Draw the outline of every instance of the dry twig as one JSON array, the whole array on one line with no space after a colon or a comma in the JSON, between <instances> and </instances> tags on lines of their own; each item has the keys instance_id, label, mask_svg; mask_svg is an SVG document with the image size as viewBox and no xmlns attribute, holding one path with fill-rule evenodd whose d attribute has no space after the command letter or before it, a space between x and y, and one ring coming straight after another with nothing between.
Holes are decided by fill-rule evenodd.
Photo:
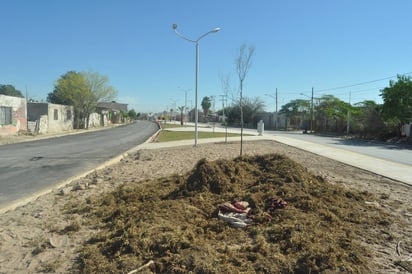
<instances>
[{"instance_id":1,"label":"dry twig","mask_svg":"<svg viewBox=\"0 0 412 274\"><path fill-rule=\"evenodd\" d=\"M155 263L153 262L155 261L151 260L149 262L136 269L129 272L127 273L129 274L133 274L138 272L148 267L153 264Z\"/></svg>"}]
</instances>

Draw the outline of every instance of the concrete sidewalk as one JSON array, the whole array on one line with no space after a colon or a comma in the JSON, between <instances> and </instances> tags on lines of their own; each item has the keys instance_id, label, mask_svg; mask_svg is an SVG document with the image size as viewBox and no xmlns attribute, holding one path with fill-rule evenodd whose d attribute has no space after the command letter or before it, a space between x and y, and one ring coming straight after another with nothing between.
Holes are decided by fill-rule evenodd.
<instances>
[{"instance_id":1,"label":"concrete sidewalk","mask_svg":"<svg viewBox=\"0 0 412 274\"><path fill-rule=\"evenodd\" d=\"M254 135L252 136L244 136L243 141L266 140L270 140L275 141L307 151L331 159L356 167L363 169L388 178L396 180L409 185L412 185L412 167L404 164L400 164L369 156L342 149L334 148L328 146L300 140L274 135L259 136L256 130L245 130L245 133ZM146 143L141 145L136 149L152 149L177 146L185 146L190 145L194 146L194 139L190 140L186 140L169 142L153 143ZM198 145L216 142L224 142L226 138L198 139ZM216 129L199 127L197 131L207 131L224 132L225 128L214 128ZM171 128L166 130L177 131L194 131L194 127L189 127L185 128ZM230 142L240 141L240 137L229 137L226 139ZM239 129L228 129L228 132L239 133Z\"/></svg>"},{"instance_id":2,"label":"concrete sidewalk","mask_svg":"<svg viewBox=\"0 0 412 274\"><path fill-rule=\"evenodd\" d=\"M331 159L356 167L378 174L384 177L390 178L407 184L412 186L412 167L404 164L396 163L346 150L304 141L280 136L275 136L272 140L288 145Z\"/></svg>"}]
</instances>

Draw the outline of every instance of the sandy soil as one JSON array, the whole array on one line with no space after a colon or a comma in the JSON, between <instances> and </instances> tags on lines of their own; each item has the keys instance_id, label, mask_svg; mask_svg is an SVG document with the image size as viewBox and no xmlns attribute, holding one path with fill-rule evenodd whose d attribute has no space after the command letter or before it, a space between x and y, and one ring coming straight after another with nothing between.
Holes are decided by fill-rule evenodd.
<instances>
[{"instance_id":1,"label":"sandy soil","mask_svg":"<svg viewBox=\"0 0 412 274\"><path fill-rule=\"evenodd\" d=\"M73 182L61 189L57 189L20 208L5 213L0 216L0 273L76 273L72 267L76 261L79 248L96 231L85 225L86 221L80 215L68 214L65 208L69 203L84 201L87 197L107 192L124 183L137 183L142 180L174 174L183 174L191 170L199 159L215 160L221 158L233 158L239 155L239 143L203 144L196 148L190 146L151 150L142 150L103 170L94 171L86 177ZM364 245L370 252L373 259L374 273L411 273L410 263L405 263L412 254L412 202L411 187L366 171L362 170L272 141L260 141L256 142L245 142L243 152L248 155L271 153L281 153L301 164L316 174L322 176L332 183L372 193L375 199L370 201L370 205L381 208L393 216L395 220L387 231L379 231L375 227L370 227L371 238L378 238L377 242L365 239ZM399 266L399 261L403 261L405 266Z\"/></svg>"}]
</instances>

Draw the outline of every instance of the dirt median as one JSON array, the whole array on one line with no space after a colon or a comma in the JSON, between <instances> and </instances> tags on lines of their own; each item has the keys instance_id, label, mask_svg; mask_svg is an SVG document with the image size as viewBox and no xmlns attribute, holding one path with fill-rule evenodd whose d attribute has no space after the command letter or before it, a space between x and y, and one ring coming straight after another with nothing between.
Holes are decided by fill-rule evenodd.
<instances>
[{"instance_id":1,"label":"dirt median","mask_svg":"<svg viewBox=\"0 0 412 274\"><path fill-rule=\"evenodd\" d=\"M204 158L210 161L236 158L239 154L239 143L217 144L210 143L194 148L190 146L149 150L140 150L118 163L73 182L66 187L40 197L35 201L0 216L0 273L32 273L43 272L71 273L80 271L76 266L80 252L90 238L96 235L101 228L91 225L89 216L73 209L73 205L84 205L85 201L92 200L110 193L120 185L138 185L156 178L184 175L192 170L200 159ZM375 226L365 226L362 245L367 250L370 273L405 273L410 265L406 260L412 252L412 198L410 194L411 188L386 178L282 144L270 141L255 141L245 142L243 151L247 156L277 153L288 157L304 167L314 175L322 178L329 183L345 189L368 193L366 208L379 208L393 222ZM160 264L155 258L153 264Z\"/></svg>"}]
</instances>

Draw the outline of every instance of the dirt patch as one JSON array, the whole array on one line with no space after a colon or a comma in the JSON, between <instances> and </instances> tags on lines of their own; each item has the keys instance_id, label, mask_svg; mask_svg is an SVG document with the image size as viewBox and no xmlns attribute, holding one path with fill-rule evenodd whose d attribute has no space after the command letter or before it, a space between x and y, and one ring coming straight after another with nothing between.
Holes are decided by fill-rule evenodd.
<instances>
[{"instance_id":1,"label":"dirt patch","mask_svg":"<svg viewBox=\"0 0 412 274\"><path fill-rule=\"evenodd\" d=\"M148 273L186 273L191 271L201 273L289 273L407 273L410 262L406 262L412 250L412 215L410 187L361 170L274 142L245 142L244 151L247 155L244 159L235 158L239 152L239 144L207 144L197 148L185 147L154 150L142 150L107 169L95 172L63 189L44 196L32 203L1 216L0 272L10 273L45 272L56 273L126 273L148 265L140 271ZM219 204L235 200L248 201L252 209L253 223L243 229L235 228L217 218L216 213ZM268 213L268 201L273 195L287 201L287 206Z\"/></svg>"}]
</instances>

